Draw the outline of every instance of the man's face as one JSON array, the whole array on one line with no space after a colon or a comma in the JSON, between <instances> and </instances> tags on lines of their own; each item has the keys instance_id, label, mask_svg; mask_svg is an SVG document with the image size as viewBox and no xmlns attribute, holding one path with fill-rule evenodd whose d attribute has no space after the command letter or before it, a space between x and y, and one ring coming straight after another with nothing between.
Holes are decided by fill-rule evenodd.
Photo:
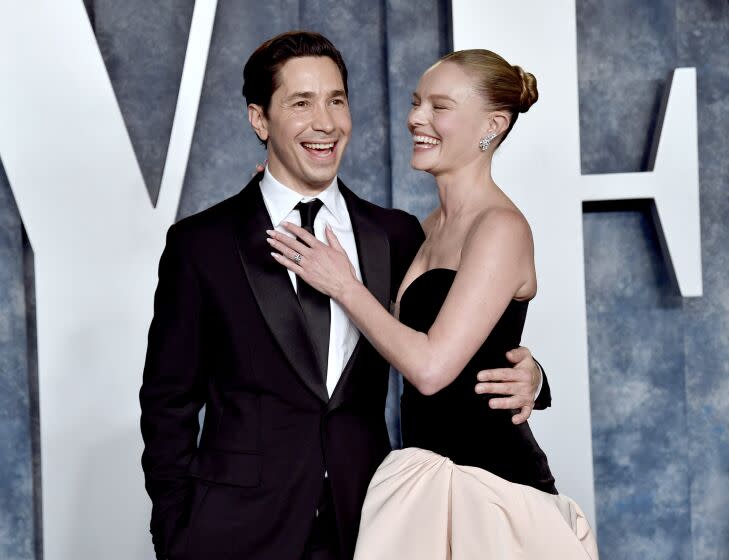
<instances>
[{"instance_id":1,"label":"man's face","mask_svg":"<svg viewBox=\"0 0 729 560\"><path fill-rule=\"evenodd\" d=\"M278 75L279 86L272 95L268 113L265 117L257 106L249 106L249 119L261 138L267 141L269 168L274 177L288 186L304 194L319 192L328 186L336 175L343 154L351 134L351 118L340 70L329 57L301 57L288 60L280 69Z\"/></svg>"}]
</instances>

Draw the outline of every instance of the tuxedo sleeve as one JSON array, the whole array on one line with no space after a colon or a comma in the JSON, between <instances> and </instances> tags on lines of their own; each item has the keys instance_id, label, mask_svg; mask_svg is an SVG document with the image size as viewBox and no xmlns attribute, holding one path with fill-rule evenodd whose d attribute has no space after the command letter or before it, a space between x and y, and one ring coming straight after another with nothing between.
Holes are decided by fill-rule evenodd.
<instances>
[{"instance_id":1,"label":"tuxedo sleeve","mask_svg":"<svg viewBox=\"0 0 729 560\"><path fill-rule=\"evenodd\" d=\"M535 360L542 373L542 384L541 389L534 403L534 410L542 410L551 406L551 392L545 370L541 364Z\"/></svg>"},{"instance_id":2,"label":"tuxedo sleeve","mask_svg":"<svg viewBox=\"0 0 729 560\"><path fill-rule=\"evenodd\" d=\"M186 512L189 492L188 487L187 469L196 448L198 429L198 415L204 400L199 368L201 299L197 276L189 258L182 249L176 226L172 226L167 235L166 246L160 260L158 282L154 300L154 314L149 331L147 352L140 395L141 415L141 430L145 446L142 456L142 465L145 475L146 489L153 503L150 528L157 557L164 558L171 539Z\"/></svg>"}]
</instances>

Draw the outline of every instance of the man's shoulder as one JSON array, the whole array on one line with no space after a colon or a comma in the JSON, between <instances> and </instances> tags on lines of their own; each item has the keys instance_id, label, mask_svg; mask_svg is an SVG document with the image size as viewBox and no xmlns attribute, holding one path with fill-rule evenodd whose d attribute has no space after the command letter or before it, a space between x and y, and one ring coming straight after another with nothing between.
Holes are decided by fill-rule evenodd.
<instances>
[{"instance_id":1,"label":"man's shoulder","mask_svg":"<svg viewBox=\"0 0 729 560\"><path fill-rule=\"evenodd\" d=\"M192 214L181 219L173 225L169 230L183 237L195 237L201 235L211 234L228 229L236 212L243 190L207 208Z\"/></svg>"},{"instance_id":2,"label":"man's shoulder","mask_svg":"<svg viewBox=\"0 0 729 560\"><path fill-rule=\"evenodd\" d=\"M387 213L383 221L386 225L390 237L398 240L405 241L412 240L420 242L422 235L422 228L419 219L414 215L400 209L384 208Z\"/></svg>"},{"instance_id":3,"label":"man's shoulder","mask_svg":"<svg viewBox=\"0 0 729 560\"><path fill-rule=\"evenodd\" d=\"M422 230L418 218L412 214L400 209L385 207L376 204L358 196L351 191L351 189L347 189L358 205L365 211L387 232L389 237L399 237L405 235L416 235Z\"/></svg>"},{"instance_id":4,"label":"man's shoulder","mask_svg":"<svg viewBox=\"0 0 729 560\"><path fill-rule=\"evenodd\" d=\"M379 212L378 221L387 232L391 240L402 242L411 242L422 243L423 231L419 219L414 215L404 210L393 208L384 208L368 202L373 208L373 212Z\"/></svg>"},{"instance_id":5,"label":"man's shoulder","mask_svg":"<svg viewBox=\"0 0 729 560\"><path fill-rule=\"evenodd\" d=\"M387 235L389 242L392 267L392 289L396 290L402 280L403 276L424 240L425 236L419 220L416 216L403 210L383 207L357 197L356 202L362 210L368 213L372 221L376 223Z\"/></svg>"}]
</instances>

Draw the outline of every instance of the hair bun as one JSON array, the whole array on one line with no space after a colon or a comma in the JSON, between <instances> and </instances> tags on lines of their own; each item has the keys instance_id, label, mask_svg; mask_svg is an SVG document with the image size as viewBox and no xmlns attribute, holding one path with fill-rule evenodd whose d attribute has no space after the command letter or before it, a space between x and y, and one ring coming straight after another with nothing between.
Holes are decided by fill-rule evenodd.
<instances>
[{"instance_id":1,"label":"hair bun","mask_svg":"<svg viewBox=\"0 0 729 560\"><path fill-rule=\"evenodd\" d=\"M519 65L515 65L512 67L516 70L520 77L522 85L522 90L520 100L519 112L522 113L527 112L532 105L537 101L539 96L537 88L537 81L533 74L525 71Z\"/></svg>"}]
</instances>

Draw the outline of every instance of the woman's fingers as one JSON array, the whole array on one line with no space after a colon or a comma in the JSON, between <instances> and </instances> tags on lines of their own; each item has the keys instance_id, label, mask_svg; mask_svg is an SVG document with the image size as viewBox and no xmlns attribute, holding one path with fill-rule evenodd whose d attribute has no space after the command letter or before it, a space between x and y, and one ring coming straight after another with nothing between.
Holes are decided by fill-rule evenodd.
<instances>
[{"instance_id":1,"label":"woman's fingers","mask_svg":"<svg viewBox=\"0 0 729 560\"><path fill-rule=\"evenodd\" d=\"M267 230L266 233L270 236L267 240L270 245L283 253L281 249L284 248L290 249L292 253L284 253L289 257L293 256L293 253L298 253L302 255L309 255L310 247L296 239L289 236L273 230Z\"/></svg>"},{"instance_id":2,"label":"woman's fingers","mask_svg":"<svg viewBox=\"0 0 729 560\"><path fill-rule=\"evenodd\" d=\"M269 238L268 241L270 246L278 251L280 255L284 256L285 258L294 262L300 266L301 260L303 259L303 255L297 251L286 246L274 240Z\"/></svg>"},{"instance_id":3,"label":"woman's fingers","mask_svg":"<svg viewBox=\"0 0 729 560\"><path fill-rule=\"evenodd\" d=\"M272 257L278 262L288 269L300 276L301 276L304 271L302 267L294 262L294 261L279 253L271 252Z\"/></svg>"},{"instance_id":4,"label":"woman's fingers","mask_svg":"<svg viewBox=\"0 0 729 560\"><path fill-rule=\"evenodd\" d=\"M293 234L300 240L310 247L314 247L317 243L321 243L316 237L303 228L292 223L288 222L282 222L282 226L287 230Z\"/></svg>"},{"instance_id":5,"label":"woman's fingers","mask_svg":"<svg viewBox=\"0 0 729 560\"><path fill-rule=\"evenodd\" d=\"M341 252L345 252L335 233L333 231L331 227L327 224L325 230L325 234L330 246L336 250Z\"/></svg>"}]
</instances>

